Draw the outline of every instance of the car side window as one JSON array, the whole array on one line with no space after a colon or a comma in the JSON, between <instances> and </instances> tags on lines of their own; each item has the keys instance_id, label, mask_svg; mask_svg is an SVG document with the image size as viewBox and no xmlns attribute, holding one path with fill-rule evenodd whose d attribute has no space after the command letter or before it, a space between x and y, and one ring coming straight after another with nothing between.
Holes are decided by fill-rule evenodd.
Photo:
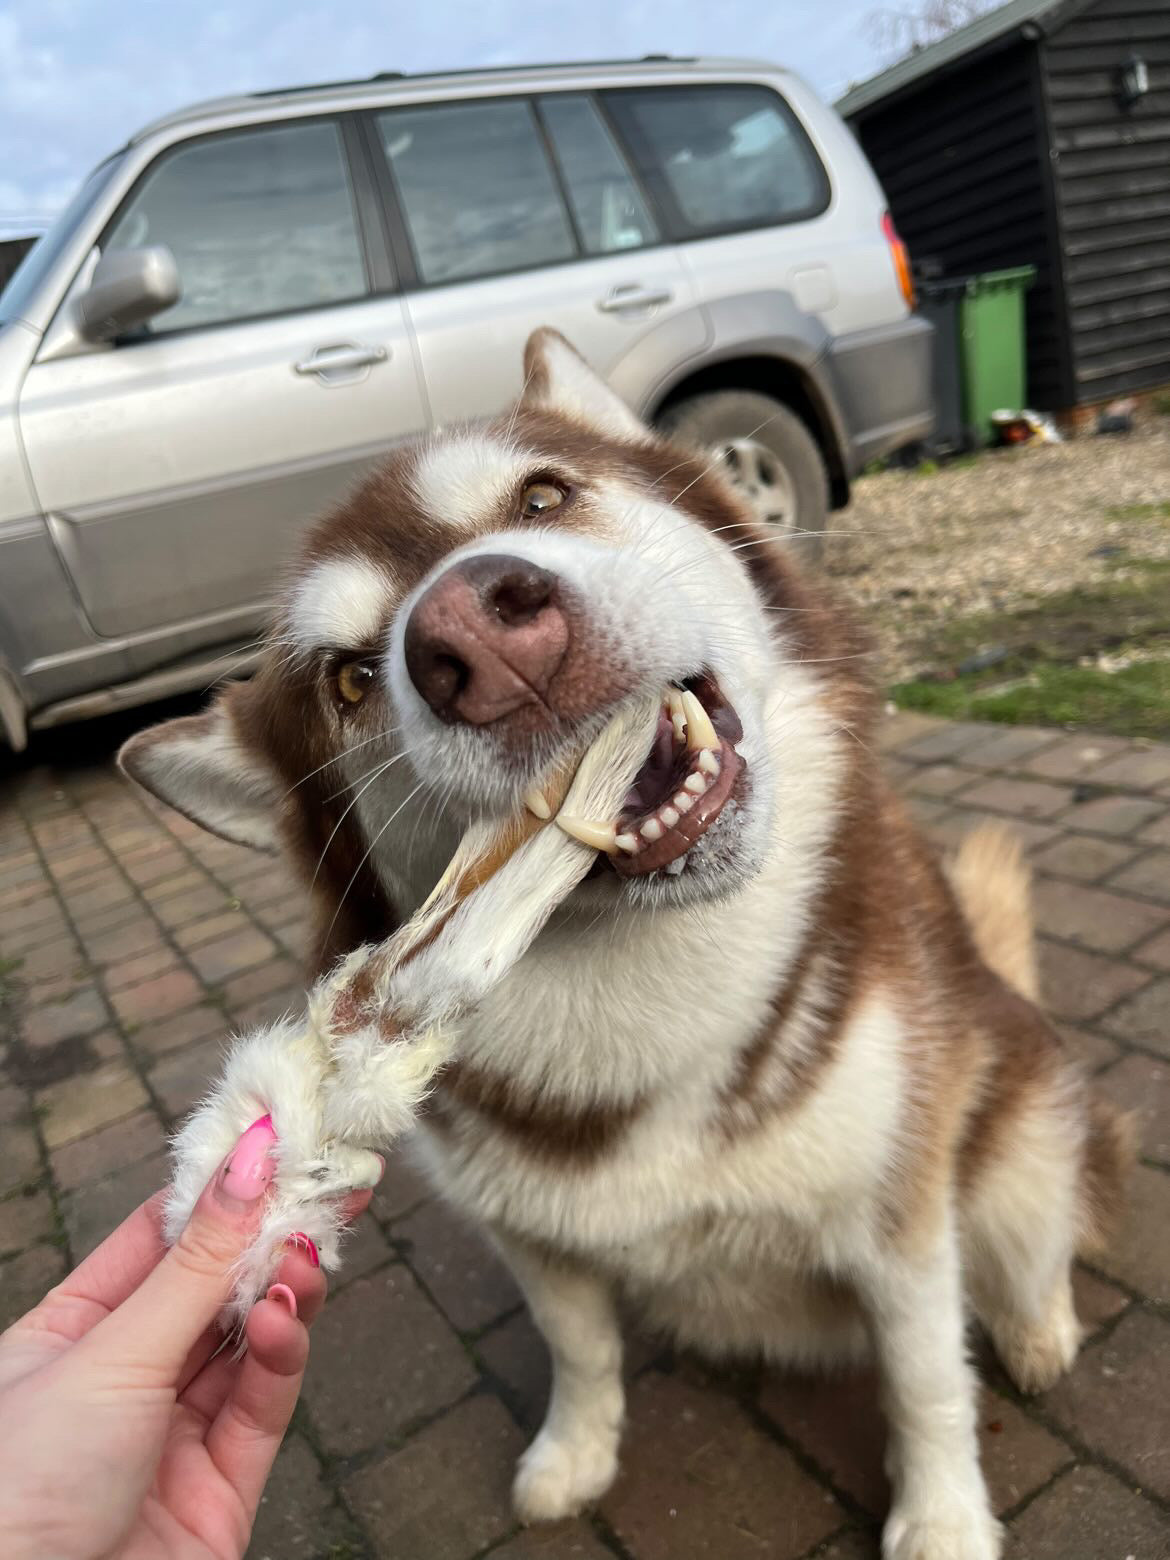
<instances>
[{"instance_id":1,"label":"car side window","mask_svg":"<svg viewBox=\"0 0 1170 1560\"><path fill-rule=\"evenodd\" d=\"M637 184L591 98L581 94L558 94L541 97L538 105L559 165L582 244L588 255L600 255L657 243L660 235Z\"/></svg>"},{"instance_id":2,"label":"car side window","mask_svg":"<svg viewBox=\"0 0 1170 1560\"><path fill-rule=\"evenodd\" d=\"M363 297L367 291L367 275L339 127L335 122L313 122L213 135L162 155L143 178L102 242L102 251L165 244L174 254L182 289L180 300L145 327L153 334L335 304Z\"/></svg>"},{"instance_id":3,"label":"car side window","mask_svg":"<svg viewBox=\"0 0 1170 1560\"><path fill-rule=\"evenodd\" d=\"M530 103L520 98L398 108L377 115L378 132L398 190L421 281L434 284L515 271L574 258L578 252L573 233Z\"/></svg>"},{"instance_id":4,"label":"car side window","mask_svg":"<svg viewBox=\"0 0 1170 1560\"><path fill-rule=\"evenodd\" d=\"M805 132L778 94L765 87L729 85L618 91L606 94L606 102L650 173L660 181L679 218L680 236L700 236L705 233L786 223L816 215L828 205L829 188L824 169Z\"/></svg>"}]
</instances>

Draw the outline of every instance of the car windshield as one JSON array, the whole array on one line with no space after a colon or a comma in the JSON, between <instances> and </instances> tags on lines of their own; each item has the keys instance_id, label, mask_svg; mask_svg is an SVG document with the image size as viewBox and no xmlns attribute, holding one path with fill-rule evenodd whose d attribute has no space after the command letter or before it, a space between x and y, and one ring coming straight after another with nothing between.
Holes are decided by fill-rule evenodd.
<instances>
[{"instance_id":1,"label":"car windshield","mask_svg":"<svg viewBox=\"0 0 1170 1560\"><path fill-rule=\"evenodd\" d=\"M26 254L0 294L0 324L23 317L28 310L40 287L92 205L114 174L122 158L123 153L116 153L99 165L84 181L62 212Z\"/></svg>"}]
</instances>

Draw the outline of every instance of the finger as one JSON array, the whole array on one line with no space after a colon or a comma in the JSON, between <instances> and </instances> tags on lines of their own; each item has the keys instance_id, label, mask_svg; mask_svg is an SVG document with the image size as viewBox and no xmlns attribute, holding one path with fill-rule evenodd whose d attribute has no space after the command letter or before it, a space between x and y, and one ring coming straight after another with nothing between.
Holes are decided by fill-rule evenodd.
<instances>
[{"instance_id":1,"label":"finger","mask_svg":"<svg viewBox=\"0 0 1170 1560\"><path fill-rule=\"evenodd\" d=\"M121 1366L147 1371L164 1382L176 1382L189 1353L231 1294L233 1267L253 1237L261 1219L264 1195L276 1168L270 1151L276 1136L269 1116L252 1124L203 1193L179 1239L122 1305L95 1327L79 1348L99 1352L106 1369Z\"/></svg>"},{"instance_id":2,"label":"finger","mask_svg":"<svg viewBox=\"0 0 1170 1560\"><path fill-rule=\"evenodd\" d=\"M229 1393L208 1432L205 1445L213 1463L233 1487L250 1519L254 1515L276 1454L295 1407L308 1357L308 1331L282 1300L268 1298L252 1309L246 1328L248 1352L240 1363Z\"/></svg>"}]
</instances>

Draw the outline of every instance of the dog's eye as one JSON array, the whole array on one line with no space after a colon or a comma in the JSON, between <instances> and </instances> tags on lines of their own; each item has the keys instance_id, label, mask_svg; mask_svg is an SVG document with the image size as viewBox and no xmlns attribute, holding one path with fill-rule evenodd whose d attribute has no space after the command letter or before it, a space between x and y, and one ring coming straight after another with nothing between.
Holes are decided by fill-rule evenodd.
<instances>
[{"instance_id":1,"label":"dog's eye","mask_svg":"<svg viewBox=\"0 0 1170 1560\"><path fill-rule=\"evenodd\" d=\"M376 676L376 669L370 662L363 660L350 660L339 665L335 673L335 686L339 698L347 704L356 705L360 703L373 686Z\"/></svg>"},{"instance_id":2,"label":"dog's eye","mask_svg":"<svg viewBox=\"0 0 1170 1560\"><path fill-rule=\"evenodd\" d=\"M538 518L563 503L566 496L565 490L552 482L538 481L527 485L521 497L520 510L522 518Z\"/></svg>"}]
</instances>

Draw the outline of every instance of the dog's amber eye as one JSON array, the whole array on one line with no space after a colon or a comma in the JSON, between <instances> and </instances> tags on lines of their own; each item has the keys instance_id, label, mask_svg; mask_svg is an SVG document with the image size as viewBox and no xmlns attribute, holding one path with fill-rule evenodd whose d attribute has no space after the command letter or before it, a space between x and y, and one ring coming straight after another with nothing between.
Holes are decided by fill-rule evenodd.
<instances>
[{"instance_id":1,"label":"dog's amber eye","mask_svg":"<svg viewBox=\"0 0 1170 1560\"><path fill-rule=\"evenodd\" d=\"M359 704L373 687L376 676L375 667L369 662L362 660L353 660L341 663L335 674L335 682L338 695L342 701L350 705Z\"/></svg>"},{"instance_id":2,"label":"dog's amber eye","mask_svg":"<svg viewBox=\"0 0 1170 1560\"><path fill-rule=\"evenodd\" d=\"M566 493L562 488L551 482L539 481L529 484L524 490L521 498L520 511L522 518L538 518L565 502Z\"/></svg>"}]
</instances>

